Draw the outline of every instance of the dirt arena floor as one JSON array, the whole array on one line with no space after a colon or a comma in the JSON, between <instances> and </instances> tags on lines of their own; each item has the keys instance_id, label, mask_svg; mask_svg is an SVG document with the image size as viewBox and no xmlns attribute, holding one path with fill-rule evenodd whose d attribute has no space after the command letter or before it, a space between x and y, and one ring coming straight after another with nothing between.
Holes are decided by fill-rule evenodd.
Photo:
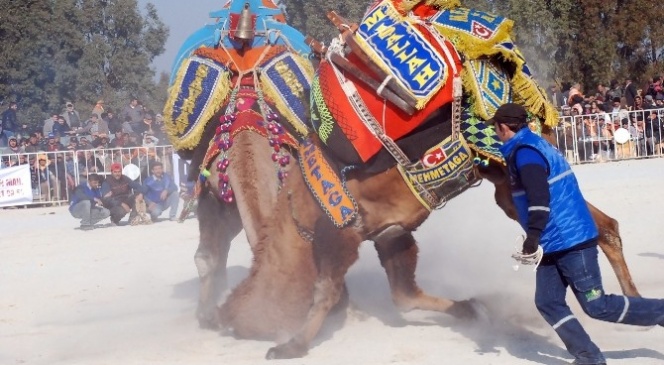
<instances>
[{"instance_id":1,"label":"dirt arena floor","mask_svg":"<svg viewBox=\"0 0 664 365\"><path fill-rule=\"evenodd\" d=\"M199 328L194 315L199 285L193 259L198 239L197 220L191 219L182 224L166 221L149 226L127 226L103 228L88 232L77 230L78 222L68 214L67 207L0 210L0 364L110 364L265 364L264 355L274 343L233 339ZM343 322L331 321L317 338L306 358L272 363L329 365L442 364L514 365L519 364L565 365L572 360L551 328L541 318L533 305L534 272L527 267L514 272L511 256L520 230L517 224L508 220L494 204L492 185L484 183L433 214L415 235L420 243L419 284L430 293L455 299L479 298L488 305L493 322L467 324L442 314L422 312L399 314L391 303L387 281L371 244L362 246L361 258L347 275L352 305ZM664 298L664 159L575 166L585 197L620 222L626 257L639 290L644 296ZM598 322L583 315L572 296L568 297L576 314L612 364L664 364L664 327L644 328ZM229 259L230 284L237 284L247 275L251 257L244 235L235 240ZM600 258L606 292L618 293L619 286L605 258Z\"/></svg>"}]
</instances>

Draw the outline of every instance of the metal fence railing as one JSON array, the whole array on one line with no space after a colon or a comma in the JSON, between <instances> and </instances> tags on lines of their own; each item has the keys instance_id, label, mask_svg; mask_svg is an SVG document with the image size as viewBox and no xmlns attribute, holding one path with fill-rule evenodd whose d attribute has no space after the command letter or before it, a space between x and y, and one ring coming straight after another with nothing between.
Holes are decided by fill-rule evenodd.
<instances>
[{"instance_id":1,"label":"metal fence railing","mask_svg":"<svg viewBox=\"0 0 664 365\"><path fill-rule=\"evenodd\" d=\"M584 115L562 115L554 132L557 146L571 164L612 161L663 156L664 109L629 111L624 110ZM174 157L172 146L156 146L154 147L140 147L28 153L7 153L0 155L0 168L28 164L30 168L31 174L32 204L38 205L51 204L67 204L73 188L85 180L88 174L95 173L106 176L110 174L110 164L118 162L124 167L130 165L139 172L138 180L142 181L149 173L150 165L156 161L163 163L165 172L170 173L183 168L173 164L182 163Z\"/></svg>"},{"instance_id":2,"label":"metal fence railing","mask_svg":"<svg viewBox=\"0 0 664 365\"><path fill-rule=\"evenodd\" d=\"M7 153L0 155L0 162L3 168L24 165L28 165L30 169L30 182L32 191L33 201L24 205L57 205L68 204L72 192L75 187L86 179L88 174L95 173L104 176L110 175L110 167L112 163L119 163L124 167L131 165L138 173L138 178L140 182L149 175L150 165L157 161L163 164L165 173L173 173L173 146L156 146L154 147L137 147L68 151L61 151L26 153Z\"/></svg>"},{"instance_id":3,"label":"metal fence railing","mask_svg":"<svg viewBox=\"0 0 664 365\"><path fill-rule=\"evenodd\" d=\"M662 136L664 132L664 109L652 109L631 111L621 110L604 113L568 116L561 116L558 125L555 129L557 145L560 151L565 153L569 162L575 164L582 163L644 158L663 155Z\"/></svg>"}]
</instances>

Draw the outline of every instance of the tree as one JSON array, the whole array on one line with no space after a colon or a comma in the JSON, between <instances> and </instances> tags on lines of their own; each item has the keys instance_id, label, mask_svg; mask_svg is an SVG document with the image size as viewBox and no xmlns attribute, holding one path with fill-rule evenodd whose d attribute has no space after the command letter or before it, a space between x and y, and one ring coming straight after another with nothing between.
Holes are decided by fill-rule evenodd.
<instances>
[{"instance_id":1,"label":"tree","mask_svg":"<svg viewBox=\"0 0 664 365\"><path fill-rule=\"evenodd\" d=\"M631 77L641 81L664 71L664 28L660 25L664 16L664 8L649 0L510 0L503 1L490 0L465 0L463 6L485 11L504 16L515 21L514 40L524 54L538 81L545 86L554 81L580 81L586 90L593 88L600 82L606 83L610 80ZM291 25L327 44L338 33L325 18L325 12L332 8L351 20L359 20L370 2L341 0L333 3L321 0L284 0Z\"/></svg>"},{"instance_id":2,"label":"tree","mask_svg":"<svg viewBox=\"0 0 664 365\"><path fill-rule=\"evenodd\" d=\"M150 96L149 100L164 100L166 90L158 88L150 64L154 58L163 52L168 29L159 18L155 6L149 3L142 15L135 0L28 0L22 1L0 0L0 5L4 11L0 23L0 96L20 102L21 120L36 124L45 119L44 115L61 110L66 101L75 101L80 110L90 110L98 99L103 98L107 105L119 107L127 102L128 95L136 95L140 98ZM149 105L154 109L160 110L163 105Z\"/></svg>"}]
</instances>

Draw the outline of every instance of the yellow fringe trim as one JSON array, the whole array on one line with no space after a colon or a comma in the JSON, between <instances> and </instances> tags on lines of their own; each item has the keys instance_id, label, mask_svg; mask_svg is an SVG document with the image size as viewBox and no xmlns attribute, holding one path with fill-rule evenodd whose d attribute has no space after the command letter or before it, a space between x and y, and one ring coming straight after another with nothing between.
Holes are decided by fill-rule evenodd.
<instances>
[{"instance_id":1,"label":"yellow fringe trim","mask_svg":"<svg viewBox=\"0 0 664 365\"><path fill-rule=\"evenodd\" d=\"M473 67L467 59L463 65L463 69L461 73L461 76L463 84L463 90L468 96L468 103L470 106L470 112L481 119L486 120L490 119L493 115L489 115L489 111L484 109L482 103L477 101L482 99L481 90L480 90L472 68Z\"/></svg>"},{"instance_id":2,"label":"yellow fringe trim","mask_svg":"<svg viewBox=\"0 0 664 365\"><path fill-rule=\"evenodd\" d=\"M524 106L531 114L539 118L545 124L550 127L555 127L558 122L558 113L555 109L552 104L548 102L546 95L541 88L537 85L533 79L526 75L519 69L515 74L512 79L514 102Z\"/></svg>"},{"instance_id":3,"label":"yellow fringe trim","mask_svg":"<svg viewBox=\"0 0 664 365\"><path fill-rule=\"evenodd\" d=\"M513 21L506 19L499 27L496 32L490 40L481 40L471 35L464 31L456 30L452 28L444 26L438 23L432 23L435 29L455 46L460 53L464 54L467 58L474 59L485 57L490 57L494 55L502 53L501 50L494 47L496 45L505 42L511 42L511 34L513 26Z\"/></svg>"},{"instance_id":4,"label":"yellow fringe trim","mask_svg":"<svg viewBox=\"0 0 664 365\"><path fill-rule=\"evenodd\" d=\"M182 111L178 117L174 119L173 110L174 106L179 99L182 89L184 78L190 63L190 60L179 68L175 81L169 89L169 96L163 112L165 126L168 137L176 150L195 148L199 143L206 126L215 114L220 110L229 94L231 87L231 83L230 72L221 72L213 90L203 90L202 83L203 78L207 73L207 69L198 68L196 78L189 87L189 92L190 98L182 102ZM194 101L204 93L211 93L207 104L198 118L199 122L186 135L182 135L189 124L189 117L193 111Z\"/></svg>"}]
</instances>

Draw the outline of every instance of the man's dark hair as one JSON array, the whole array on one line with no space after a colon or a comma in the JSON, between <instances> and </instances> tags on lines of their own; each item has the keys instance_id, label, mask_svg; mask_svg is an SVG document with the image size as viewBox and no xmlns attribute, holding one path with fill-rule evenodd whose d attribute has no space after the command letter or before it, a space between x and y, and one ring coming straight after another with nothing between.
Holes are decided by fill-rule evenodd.
<instances>
[{"instance_id":1,"label":"man's dark hair","mask_svg":"<svg viewBox=\"0 0 664 365\"><path fill-rule=\"evenodd\" d=\"M158 166L163 167L163 164L160 162L153 162L151 165L151 170Z\"/></svg>"},{"instance_id":2,"label":"man's dark hair","mask_svg":"<svg viewBox=\"0 0 664 365\"><path fill-rule=\"evenodd\" d=\"M94 181L101 182L101 176L97 174L89 174L87 178L89 182L90 181Z\"/></svg>"}]
</instances>

